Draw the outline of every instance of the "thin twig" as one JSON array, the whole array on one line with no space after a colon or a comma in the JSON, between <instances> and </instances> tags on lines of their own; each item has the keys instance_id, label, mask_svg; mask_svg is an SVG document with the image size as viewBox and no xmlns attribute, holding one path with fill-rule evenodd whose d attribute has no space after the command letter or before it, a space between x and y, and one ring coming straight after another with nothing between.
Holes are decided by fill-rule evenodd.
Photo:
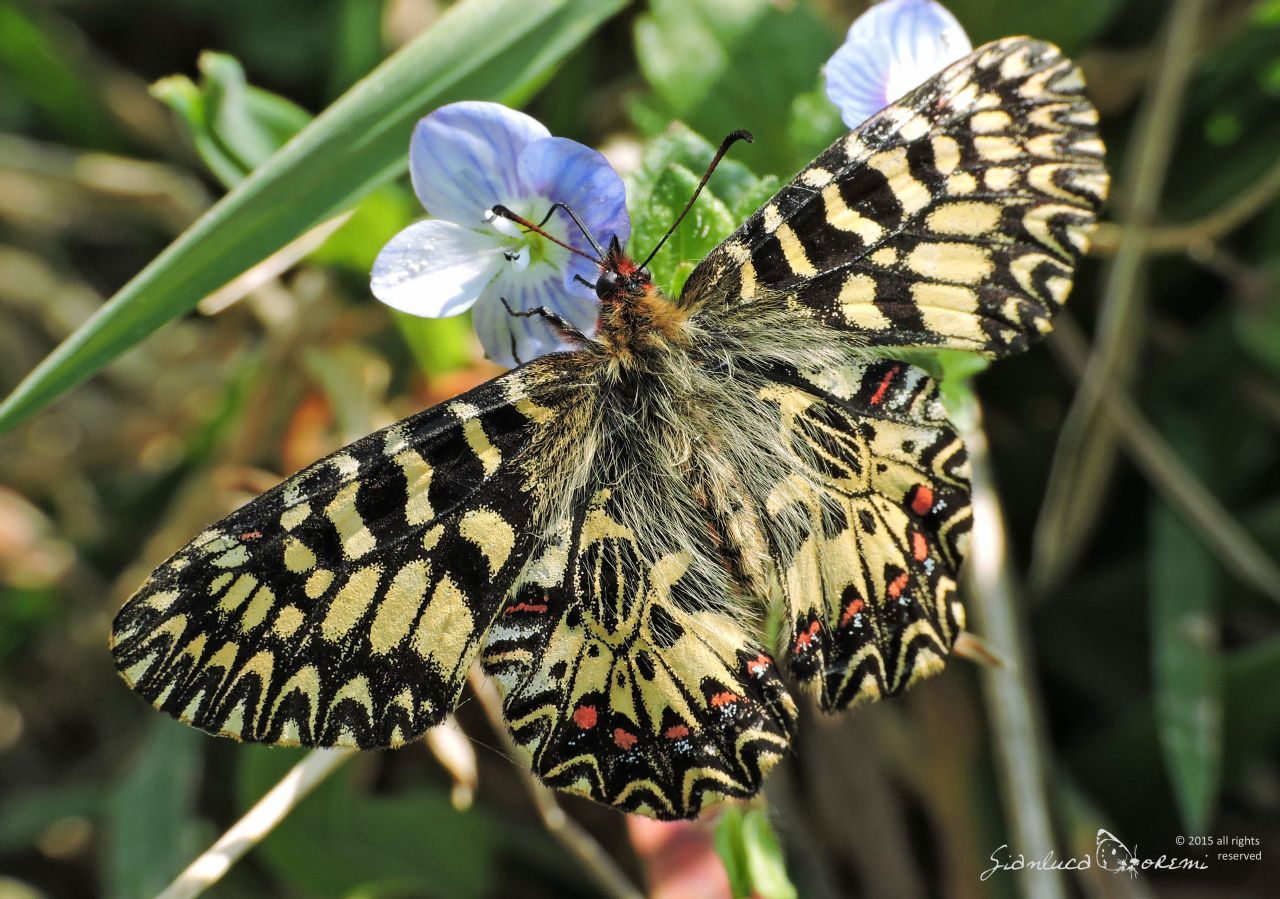
<instances>
[{"instance_id":1,"label":"thin twig","mask_svg":"<svg viewBox=\"0 0 1280 899\"><path fill-rule=\"evenodd\" d=\"M1192 222L1151 228L1141 235L1145 250L1149 254L1190 252L1198 246L1218 240L1263 211L1280 197L1280 160L1277 160L1260 178L1218 209ZM1108 222L1100 225L1091 238L1090 253L1105 256L1117 253L1126 226Z\"/></svg>"},{"instance_id":2,"label":"thin twig","mask_svg":"<svg viewBox=\"0 0 1280 899\"><path fill-rule=\"evenodd\" d=\"M1099 403L1105 393L1131 380L1143 307L1138 287L1147 256L1147 231L1155 220L1187 86L1196 61L1196 41L1207 0L1174 0L1160 59L1130 144L1136 149L1126 161L1124 184L1129 190L1116 203L1124 206L1119 241L1105 274L1099 312L1098 337L1085 375L1066 418L1055 452L1040 517L1033 536L1032 580L1042 590L1066 569L1082 543L1084 525L1102 500L1113 463L1114 433L1106 421L1100 420Z\"/></svg>"},{"instance_id":3,"label":"thin twig","mask_svg":"<svg viewBox=\"0 0 1280 899\"><path fill-rule=\"evenodd\" d=\"M164 890L158 895L156 899L190 899L200 894L219 880L231 866L269 834L305 797L315 787L354 754L354 750L339 749L314 750L299 762L236 823L207 850L196 859Z\"/></svg>"},{"instance_id":4,"label":"thin twig","mask_svg":"<svg viewBox=\"0 0 1280 899\"><path fill-rule=\"evenodd\" d=\"M549 833L581 862L605 895L619 899L643 899L643 893L632 883L598 842L560 808L551 790L545 786L524 766L517 765L526 788ZM473 691L502 742L506 754L516 762L525 754L510 736L503 714L501 697L495 687L478 666L472 666L468 676Z\"/></svg>"},{"instance_id":5,"label":"thin twig","mask_svg":"<svg viewBox=\"0 0 1280 899\"><path fill-rule=\"evenodd\" d=\"M1040 702L1032 673L1034 669L1016 596L1017 590L1008 558L1003 514L995 488L980 406L970 394L963 408L950 410L969 453L973 517L973 533L967 572L970 588L967 592L985 638L1000 650L1008 663L1003 667L982 667L980 672L995 751L995 761L1010 832L1011 854L1039 860L1057 849L1051 820L1047 773L1050 763ZM1035 870L1029 867L1019 872L1023 895L1047 899L1060 899L1066 895L1063 879L1058 869Z\"/></svg>"},{"instance_id":6,"label":"thin twig","mask_svg":"<svg viewBox=\"0 0 1280 899\"><path fill-rule=\"evenodd\" d=\"M1133 461L1151 484L1201 537L1228 570L1274 601L1280 602L1280 570L1270 556L1230 514L1218 500L1184 464L1124 391L1112 390L1102 397L1102 412L1117 432ZM1062 315L1057 323L1053 345L1074 377L1082 378L1088 353L1086 340L1072 320Z\"/></svg>"}]
</instances>

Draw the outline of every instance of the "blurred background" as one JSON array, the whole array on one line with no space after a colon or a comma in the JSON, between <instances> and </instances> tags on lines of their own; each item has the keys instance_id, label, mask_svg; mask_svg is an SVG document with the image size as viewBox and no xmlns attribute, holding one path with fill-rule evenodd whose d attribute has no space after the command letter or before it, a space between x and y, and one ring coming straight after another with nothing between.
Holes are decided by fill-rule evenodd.
<instances>
[{"instance_id":1,"label":"blurred background","mask_svg":"<svg viewBox=\"0 0 1280 899\"><path fill-rule=\"evenodd\" d=\"M899 702L828 719L806 709L794 755L769 782L767 810L665 829L567 798L557 800L618 865L613 885L582 867L570 838L551 833L479 702L465 700L450 731L427 744L350 760L208 894L213 896L594 896L628 883L652 896L727 895L730 887L764 896L1259 896L1280 894L1280 211L1280 10L1277 0L1073 0L1069 3L960 0L948 3L975 43L1022 32L1057 42L1083 66L1109 150L1114 199L1058 329L1048 344L982 372L962 366L947 394L974 429L979 402L988 447L975 446L983 498L1001 503L1006 531L983 549L996 563L969 592L975 627L1012 666L991 673L961 660ZM69 393L0 436L0 896L154 896L302 756L212 740L151 711L117 680L106 648L111 616L154 567L209 522L335 447L493 376L465 320L409 321L371 299L367 276L376 250L421 211L403 174L364 191L352 214L231 264L251 275L203 299ZM0 394L4 394L274 149L397 49L432 29L452 4L428 0L109 0L0 1ZM755 131L756 143L733 154L752 176L788 178L842 130L821 89L819 70L864 4L853 0L658 0L568 22L555 59L526 78L514 98L555 133L601 148L632 180L632 217L668 223L654 178L736 127ZM1036 878L987 868L1024 850L1041 822L1058 857L1093 857L1099 827L1142 857L1199 857L1176 836L1256 837L1262 862L1208 860L1208 870L1145 872L1133 879L1094 868ZM707 223L711 244L736 222ZM402 173L409 124L396 132ZM679 245L688 261L705 249L696 240ZM1022 761L1043 775L1018 781ZM473 96L506 96L492 83Z\"/></svg>"}]
</instances>

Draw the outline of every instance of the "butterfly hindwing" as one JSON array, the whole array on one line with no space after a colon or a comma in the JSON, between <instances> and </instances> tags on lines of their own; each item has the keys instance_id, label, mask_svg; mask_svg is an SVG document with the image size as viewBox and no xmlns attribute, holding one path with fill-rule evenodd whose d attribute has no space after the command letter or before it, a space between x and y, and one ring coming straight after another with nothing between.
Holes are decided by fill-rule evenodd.
<instances>
[{"instance_id":1,"label":"butterfly hindwing","mask_svg":"<svg viewBox=\"0 0 1280 899\"><path fill-rule=\"evenodd\" d=\"M849 331L865 346L951 348L1003 356L1023 349L1049 329L1052 316L1066 299L1075 267L1109 187L1095 109L1084 97L1080 71L1052 45L1026 38L1008 38L982 46L874 116L819 156L702 262L689 277L680 301L685 307L743 302L768 292L780 292L833 327Z\"/></svg>"},{"instance_id":2,"label":"butterfly hindwing","mask_svg":"<svg viewBox=\"0 0 1280 899\"><path fill-rule=\"evenodd\" d=\"M781 589L790 626L789 669L799 680L814 686L821 707L836 710L899 693L916 680L939 670L965 620L956 592L956 580L970 524L967 460L962 443L945 418L934 384L923 371L899 362L881 361L842 371L818 373L783 372L761 395L779 408L786 443L803 463L791 483L781 484L768 499L768 514L779 517L788 505L798 505L808 525L788 545L774 548Z\"/></svg>"},{"instance_id":3,"label":"butterfly hindwing","mask_svg":"<svg viewBox=\"0 0 1280 899\"><path fill-rule=\"evenodd\" d=\"M689 554L676 551L648 564L633 534L614 516L609 489L604 489L579 514L564 540L549 547L508 601L485 643L484 664L504 695L504 711L515 741L529 752L531 768L546 784L630 811L664 819L688 818L719 799L749 797L758 790L764 775L785 753L794 727L795 709L771 657L755 644L747 629L721 610L695 610L681 597Z\"/></svg>"},{"instance_id":4,"label":"butterfly hindwing","mask_svg":"<svg viewBox=\"0 0 1280 899\"><path fill-rule=\"evenodd\" d=\"M554 370L544 360L489 382L458 398L375 433L314 464L208 529L161 566L116 617L112 643L116 664L130 686L164 711L209 732L264 743L316 746L395 746L413 739L452 710L472 657L530 549L531 489L517 459L540 423L553 416Z\"/></svg>"}]
</instances>

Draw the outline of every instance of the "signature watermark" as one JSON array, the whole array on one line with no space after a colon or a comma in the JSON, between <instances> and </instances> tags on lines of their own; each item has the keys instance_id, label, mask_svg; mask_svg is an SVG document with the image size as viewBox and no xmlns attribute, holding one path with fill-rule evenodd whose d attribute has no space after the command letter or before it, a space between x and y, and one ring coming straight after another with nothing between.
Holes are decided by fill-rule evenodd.
<instances>
[{"instance_id":1,"label":"signature watermark","mask_svg":"<svg viewBox=\"0 0 1280 899\"><path fill-rule=\"evenodd\" d=\"M1092 855L1061 857L1052 850L1041 857L1027 858L1023 853L1014 853L1006 843L990 854L991 866L982 872L980 878L983 882L999 872L1014 872L1026 870L1086 870L1096 867L1114 874L1127 874L1134 879L1140 872L1208 870L1211 861L1261 861L1262 852L1260 840L1255 837L1176 837L1177 846L1199 846L1213 849L1197 857L1174 855L1142 856L1135 844L1132 850L1107 830L1099 829L1096 835L1095 850Z\"/></svg>"}]
</instances>

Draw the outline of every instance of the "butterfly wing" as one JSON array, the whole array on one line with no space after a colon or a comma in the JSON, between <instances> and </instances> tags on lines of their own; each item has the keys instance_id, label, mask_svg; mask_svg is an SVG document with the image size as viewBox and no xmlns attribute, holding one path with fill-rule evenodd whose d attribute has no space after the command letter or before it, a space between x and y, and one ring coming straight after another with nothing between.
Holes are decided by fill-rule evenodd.
<instances>
[{"instance_id":1,"label":"butterfly wing","mask_svg":"<svg viewBox=\"0 0 1280 899\"><path fill-rule=\"evenodd\" d=\"M403 744L438 722L454 705L470 661L530 549L531 488L518 460L537 428L565 398L550 358L492 380L458 398L364 438L297 474L208 529L159 568L115 619L112 642L115 663L128 684L160 709L203 730L243 740L284 745L377 747Z\"/></svg>"},{"instance_id":2,"label":"butterfly wing","mask_svg":"<svg viewBox=\"0 0 1280 899\"><path fill-rule=\"evenodd\" d=\"M971 522L965 448L945 418L934 384L923 371L899 362L877 361L858 368L822 373L781 372L761 397L779 408L784 442L797 458L797 476L776 488L766 502L769 517L806 523L772 547L790 625L789 666L796 678L813 686L823 709L838 710L899 693L917 680L940 670L965 619L956 594L956 580Z\"/></svg>"},{"instance_id":3,"label":"butterfly wing","mask_svg":"<svg viewBox=\"0 0 1280 899\"><path fill-rule=\"evenodd\" d=\"M867 346L952 348L1002 356L1023 349L1051 327L1051 318L1067 297L1073 272L1109 187L1094 107L1084 98L1081 72L1052 45L1026 38L1009 38L988 44L953 64L831 146L717 248L690 275L679 302L687 308L748 301L767 292L781 292L830 326L852 332Z\"/></svg>"},{"instance_id":4,"label":"butterfly wing","mask_svg":"<svg viewBox=\"0 0 1280 899\"><path fill-rule=\"evenodd\" d=\"M546 784L625 810L663 819L689 818L720 799L749 797L757 792L765 774L786 753L797 713L772 660L724 610L696 609L686 596L689 552L671 552L649 565L635 535L618 521L617 494L604 488L578 513L567 534L534 564L487 637L483 660L504 696L504 712L515 741L528 752L532 769Z\"/></svg>"}]
</instances>

